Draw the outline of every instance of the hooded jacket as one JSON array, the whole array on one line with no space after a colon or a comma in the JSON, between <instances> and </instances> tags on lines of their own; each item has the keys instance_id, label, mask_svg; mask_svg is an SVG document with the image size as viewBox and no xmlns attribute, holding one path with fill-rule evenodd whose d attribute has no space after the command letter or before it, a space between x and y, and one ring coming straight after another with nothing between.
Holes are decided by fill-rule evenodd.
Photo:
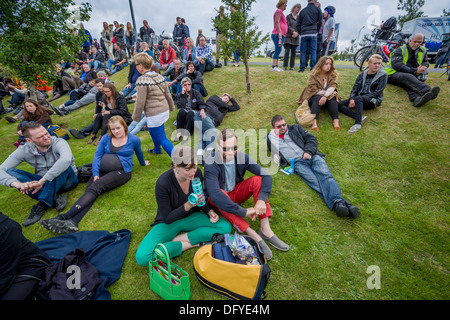
<instances>
[{"instance_id":1,"label":"hooded jacket","mask_svg":"<svg viewBox=\"0 0 450 320\"><path fill-rule=\"evenodd\" d=\"M370 86L370 94L371 100L377 107L381 105L383 98L383 91L386 86L388 78L387 72L382 68L377 73L373 79ZM355 97L359 96L364 87L366 79L368 74L368 69L364 72L359 74L356 80L350 95L350 99L354 99Z\"/></svg>"}]
</instances>

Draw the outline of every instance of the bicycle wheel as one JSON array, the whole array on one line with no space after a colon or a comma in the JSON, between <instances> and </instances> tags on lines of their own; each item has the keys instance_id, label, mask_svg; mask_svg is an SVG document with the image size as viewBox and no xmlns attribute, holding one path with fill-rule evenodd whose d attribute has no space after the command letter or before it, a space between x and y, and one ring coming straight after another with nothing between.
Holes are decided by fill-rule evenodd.
<instances>
[{"instance_id":1,"label":"bicycle wheel","mask_svg":"<svg viewBox=\"0 0 450 320\"><path fill-rule=\"evenodd\" d=\"M372 53L374 49L374 47L372 46L366 46L364 47L363 47L359 50L358 50L354 56L354 62L357 67L361 67L362 60L367 54L368 53Z\"/></svg>"},{"instance_id":2,"label":"bicycle wheel","mask_svg":"<svg viewBox=\"0 0 450 320\"><path fill-rule=\"evenodd\" d=\"M161 53L159 49L158 48L154 48L153 51L153 58L155 62L159 63L160 61L160 57Z\"/></svg>"},{"instance_id":3,"label":"bicycle wheel","mask_svg":"<svg viewBox=\"0 0 450 320\"><path fill-rule=\"evenodd\" d=\"M368 62L370 58L376 51L368 50L362 57L360 61L360 71L365 71L368 67Z\"/></svg>"}]
</instances>

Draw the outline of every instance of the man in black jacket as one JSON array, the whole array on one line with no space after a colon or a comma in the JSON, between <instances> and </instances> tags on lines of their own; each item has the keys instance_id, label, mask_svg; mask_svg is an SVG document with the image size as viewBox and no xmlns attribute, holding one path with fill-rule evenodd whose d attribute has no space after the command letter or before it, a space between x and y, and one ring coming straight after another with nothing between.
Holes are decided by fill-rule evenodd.
<instances>
[{"instance_id":1,"label":"man in black jacket","mask_svg":"<svg viewBox=\"0 0 450 320\"><path fill-rule=\"evenodd\" d=\"M181 17L177 17L177 22L174 26L173 35L173 41L179 46L184 46L186 36L187 37L188 37L186 28L184 24L182 24L182 19Z\"/></svg>"},{"instance_id":2,"label":"man in black jacket","mask_svg":"<svg viewBox=\"0 0 450 320\"><path fill-rule=\"evenodd\" d=\"M408 93L410 101L413 102L414 107L420 107L438 96L440 89L438 86L432 88L428 85L424 83L429 65L427 54L427 49L422 44L425 40L424 34L416 34L408 41L410 42L396 49L386 68L388 75L388 83L405 88Z\"/></svg>"},{"instance_id":3,"label":"man in black jacket","mask_svg":"<svg viewBox=\"0 0 450 320\"><path fill-rule=\"evenodd\" d=\"M295 173L301 177L310 187L316 191L330 209L336 212L337 217L347 217L357 218L359 215L359 208L350 204L348 201L343 198L337 182L332 175L324 159L325 156L318 150L318 143L316 137L297 124L287 126L284 117L277 115L272 118L272 130L267 136L267 140L268 148L272 153L274 161L284 167L289 164ZM293 159L294 162L293 167L291 162Z\"/></svg>"},{"instance_id":4,"label":"man in black jacket","mask_svg":"<svg viewBox=\"0 0 450 320\"><path fill-rule=\"evenodd\" d=\"M368 110L373 109L381 105L383 98L383 91L386 86L388 77L387 72L381 66L383 61L381 55L375 54L369 58L368 66L368 70L358 75L350 95L349 99L341 101L338 106L339 111L355 119L355 124L350 128L349 133L354 133L361 129L361 125L367 120L367 116L362 116L364 110Z\"/></svg>"},{"instance_id":5,"label":"man in black jacket","mask_svg":"<svg viewBox=\"0 0 450 320\"><path fill-rule=\"evenodd\" d=\"M218 150L205 161L204 172L205 187L209 195L208 202L213 208L217 208L228 221L240 232L246 232L252 239L256 241L263 251L267 259L271 259L272 255L271 251L264 240L268 241L272 245L283 252L289 250L289 246L276 236L270 227L269 219L273 214L270 206L268 200L272 187L272 177L266 170L259 165L248 155L237 150L237 137L234 131L230 129L223 129L218 136L217 144ZM244 218L248 217L254 220L258 217L260 221L261 229L257 232L252 229ZM252 196L256 206L247 209L239 206L249 199ZM244 177L247 171L255 175L244 180Z\"/></svg>"},{"instance_id":6,"label":"man in black jacket","mask_svg":"<svg viewBox=\"0 0 450 320\"><path fill-rule=\"evenodd\" d=\"M316 6L316 0L308 0L308 4L305 8L301 10L298 16L296 28L301 38L300 48L300 68L299 72L304 72L306 65L306 53L309 49L310 57L310 67L312 71L316 63L317 51L317 39L318 33L322 25L323 16L320 8Z\"/></svg>"},{"instance_id":7,"label":"man in black jacket","mask_svg":"<svg viewBox=\"0 0 450 320\"><path fill-rule=\"evenodd\" d=\"M214 142L217 131L215 128L220 125L225 115L229 112L239 111L240 107L234 98L225 93L220 98L216 95L211 96L206 102L205 108L203 109L194 116L194 123L201 133L201 137L199 142L198 155L202 156L204 151L208 149L214 149ZM231 102L231 106L227 103Z\"/></svg>"}]
</instances>

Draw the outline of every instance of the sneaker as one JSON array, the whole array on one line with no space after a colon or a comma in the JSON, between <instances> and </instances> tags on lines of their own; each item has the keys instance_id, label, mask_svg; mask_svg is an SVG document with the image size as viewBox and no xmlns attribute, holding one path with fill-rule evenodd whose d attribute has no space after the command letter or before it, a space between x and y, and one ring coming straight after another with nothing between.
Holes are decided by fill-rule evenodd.
<instances>
[{"instance_id":1,"label":"sneaker","mask_svg":"<svg viewBox=\"0 0 450 320\"><path fill-rule=\"evenodd\" d=\"M429 91L422 96L415 99L413 104L415 108L416 107L421 107L432 99L433 95L434 94L430 91Z\"/></svg>"},{"instance_id":2,"label":"sneaker","mask_svg":"<svg viewBox=\"0 0 450 320\"><path fill-rule=\"evenodd\" d=\"M431 99L433 100L436 99L440 91L440 87L436 86L432 88L431 91L432 95L433 95Z\"/></svg>"},{"instance_id":3,"label":"sneaker","mask_svg":"<svg viewBox=\"0 0 450 320\"><path fill-rule=\"evenodd\" d=\"M261 229L258 232L259 236L264 240L267 241L273 246L279 250L284 251L288 251L289 249L289 245L288 245L281 240L275 235L269 238L264 235Z\"/></svg>"},{"instance_id":4,"label":"sneaker","mask_svg":"<svg viewBox=\"0 0 450 320\"><path fill-rule=\"evenodd\" d=\"M352 126L348 131L348 133L355 133L361 129L361 125L356 125L356 124Z\"/></svg>"},{"instance_id":5,"label":"sneaker","mask_svg":"<svg viewBox=\"0 0 450 320\"><path fill-rule=\"evenodd\" d=\"M273 256L273 255L270 249L264 241L265 240L261 240L261 241L257 243L261 251L264 253L266 260L270 260Z\"/></svg>"},{"instance_id":6,"label":"sneaker","mask_svg":"<svg viewBox=\"0 0 450 320\"><path fill-rule=\"evenodd\" d=\"M66 220L60 219L56 217L49 219L45 220L40 223L43 227L51 231L56 233L61 234L73 233L79 231L78 226L74 221L70 219Z\"/></svg>"},{"instance_id":7,"label":"sneaker","mask_svg":"<svg viewBox=\"0 0 450 320\"><path fill-rule=\"evenodd\" d=\"M343 200L339 200L335 202L333 209L336 213L336 216L341 217L345 217L349 215L349 210L346 203Z\"/></svg>"},{"instance_id":8,"label":"sneaker","mask_svg":"<svg viewBox=\"0 0 450 320\"><path fill-rule=\"evenodd\" d=\"M148 151L147 149L148 153L153 154L161 154L161 152L159 153L155 152L154 149L148 149Z\"/></svg>"},{"instance_id":9,"label":"sneaker","mask_svg":"<svg viewBox=\"0 0 450 320\"><path fill-rule=\"evenodd\" d=\"M86 136L79 131L80 130L69 128L68 130L71 135L78 139L84 139Z\"/></svg>"},{"instance_id":10,"label":"sneaker","mask_svg":"<svg viewBox=\"0 0 450 320\"><path fill-rule=\"evenodd\" d=\"M64 209L67 204L67 194L57 194L54 199L53 202L53 206L59 211L65 210Z\"/></svg>"},{"instance_id":11,"label":"sneaker","mask_svg":"<svg viewBox=\"0 0 450 320\"><path fill-rule=\"evenodd\" d=\"M58 115L60 116L64 116L65 115L62 110L63 109L57 108L51 105L51 109Z\"/></svg>"},{"instance_id":12,"label":"sneaker","mask_svg":"<svg viewBox=\"0 0 450 320\"><path fill-rule=\"evenodd\" d=\"M273 67L269 70L272 71L277 72L277 68L275 67Z\"/></svg>"},{"instance_id":13,"label":"sneaker","mask_svg":"<svg viewBox=\"0 0 450 320\"><path fill-rule=\"evenodd\" d=\"M39 202L33 206L29 215L24 221L22 224L24 227L29 226L39 221L47 209L48 207L44 203L40 202Z\"/></svg>"},{"instance_id":14,"label":"sneaker","mask_svg":"<svg viewBox=\"0 0 450 320\"><path fill-rule=\"evenodd\" d=\"M18 121L17 119L13 117L5 116L5 117L4 119L9 122L12 123L14 123Z\"/></svg>"}]
</instances>

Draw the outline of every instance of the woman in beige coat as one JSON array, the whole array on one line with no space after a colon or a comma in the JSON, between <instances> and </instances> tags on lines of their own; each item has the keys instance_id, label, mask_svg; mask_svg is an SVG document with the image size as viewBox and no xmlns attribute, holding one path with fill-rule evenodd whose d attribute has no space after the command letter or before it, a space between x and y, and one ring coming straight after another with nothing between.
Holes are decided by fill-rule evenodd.
<instances>
[{"instance_id":1,"label":"woman in beige coat","mask_svg":"<svg viewBox=\"0 0 450 320\"><path fill-rule=\"evenodd\" d=\"M171 156L174 147L165 134L164 124L169 118L169 111L175 111L175 106L165 79L162 75L151 70L153 63L153 59L146 53L139 53L134 56L135 66L138 71L141 75L136 81L136 100L134 112L132 117L134 121L139 122L143 111L147 120L147 125L149 132L154 144L154 148L147 151L150 153L157 154L161 154L161 147Z\"/></svg>"}]
</instances>

